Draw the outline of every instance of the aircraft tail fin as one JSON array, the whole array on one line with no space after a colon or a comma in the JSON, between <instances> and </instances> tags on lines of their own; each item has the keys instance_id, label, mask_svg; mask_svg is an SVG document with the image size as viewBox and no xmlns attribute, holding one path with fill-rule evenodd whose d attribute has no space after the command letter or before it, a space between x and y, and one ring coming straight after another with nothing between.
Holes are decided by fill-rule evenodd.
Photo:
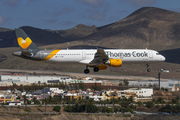
<instances>
[{"instance_id":1,"label":"aircraft tail fin","mask_svg":"<svg viewBox=\"0 0 180 120\"><path fill-rule=\"evenodd\" d=\"M31 53L32 52L36 52L40 50L33 42L24 31L20 28L16 29L15 28L15 32L17 37L18 44L20 48L21 51L27 51Z\"/></svg>"}]
</instances>

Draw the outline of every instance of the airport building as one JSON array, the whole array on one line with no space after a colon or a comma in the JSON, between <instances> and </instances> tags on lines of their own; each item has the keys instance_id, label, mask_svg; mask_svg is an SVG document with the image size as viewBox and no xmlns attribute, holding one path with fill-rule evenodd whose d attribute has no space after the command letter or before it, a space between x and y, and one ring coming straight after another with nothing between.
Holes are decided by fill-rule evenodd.
<instances>
[{"instance_id":1,"label":"airport building","mask_svg":"<svg viewBox=\"0 0 180 120\"><path fill-rule=\"evenodd\" d=\"M38 82L42 83L46 82L47 83L57 82L58 80L58 83L60 79L61 80L67 79L69 78L66 78L62 77L64 78L57 76L35 76L29 75L25 76L21 75L23 76L15 75L0 75L0 81L3 82L7 82L5 81L10 82L21 82L36 83L40 83Z\"/></svg>"},{"instance_id":2,"label":"airport building","mask_svg":"<svg viewBox=\"0 0 180 120\"><path fill-rule=\"evenodd\" d=\"M143 80L139 81L135 80L135 81L130 81L129 79L127 88L152 88L159 89L159 81L157 80L141 81ZM180 81L176 80L173 80L169 79L170 80L161 80L160 83L160 88L168 89L168 91L180 91L180 87L178 87L178 85L180 82ZM102 84L103 86L103 88L108 87L112 89L118 89L118 87L120 87L124 84L123 80L119 81L120 80L104 80Z\"/></svg>"},{"instance_id":3,"label":"airport building","mask_svg":"<svg viewBox=\"0 0 180 120\"><path fill-rule=\"evenodd\" d=\"M159 81L129 81L129 86L134 87L152 87L156 86L158 89L159 85ZM168 81L161 81L160 84L160 88L166 88L170 90L171 91L175 91L175 84L179 83L177 82L179 81L170 80Z\"/></svg>"},{"instance_id":4,"label":"airport building","mask_svg":"<svg viewBox=\"0 0 180 120\"><path fill-rule=\"evenodd\" d=\"M48 83L46 84L57 83L62 82L68 84L79 83L81 82L89 84L95 84L93 83L101 84L102 82L103 81L99 81L93 80L94 79L88 77L84 79L76 80L78 79L73 79L67 76L41 76L25 75L0 75L0 86L3 86L12 85L10 84L15 83L19 85L21 84L25 85L34 83L38 84L36 83Z\"/></svg>"},{"instance_id":5,"label":"airport building","mask_svg":"<svg viewBox=\"0 0 180 120\"><path fill-rule=\"evenodd\" d=\"M62 82L68 84L74 84L82 82L86 84L87 87L90 87L96 83L99 87L99 85L103 85L103 87L110 86L107 88L111 88L111 90L113 86L119 86L120 81L104 80L103 82L99 80L93 80L92 78L88 77L86 78L74 79L68 76L43 76L25 75L0 75L0 86L8 86L14 84L12 83L16 83L18 85L23 84L21 85L26 85L34 83L38 84L39 83L44 83L49 84ZM138 87L142 88L151 87L155 88L154 87L158 88L159 86L159 82L154 80L155 81L150 80L152 81L127 81L129 82L128 87L138 88ZM176 80L164 80L160 82L160 87L163 88L167 89L171 91L179 91L180 89L179 89L180 87L176 84L178 84L178 81ZM118 88L113 88L116 89Z\"/></svg>"}]
</instances>

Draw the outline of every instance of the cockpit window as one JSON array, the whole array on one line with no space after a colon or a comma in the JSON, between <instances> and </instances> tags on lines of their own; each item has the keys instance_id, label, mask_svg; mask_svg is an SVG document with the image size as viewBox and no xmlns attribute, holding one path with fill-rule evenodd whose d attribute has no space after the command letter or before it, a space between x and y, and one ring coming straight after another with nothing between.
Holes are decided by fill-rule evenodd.
<instances>
[{"instance_id":1,"label":"cockpit window","mask_svg":"<svg viewBox=\"0 0 180 120\"><path fill-rule=\"evenodd\" d=\"M161 55L158 53L156 53L156 55Z\"/></svg>"}]
</instances>

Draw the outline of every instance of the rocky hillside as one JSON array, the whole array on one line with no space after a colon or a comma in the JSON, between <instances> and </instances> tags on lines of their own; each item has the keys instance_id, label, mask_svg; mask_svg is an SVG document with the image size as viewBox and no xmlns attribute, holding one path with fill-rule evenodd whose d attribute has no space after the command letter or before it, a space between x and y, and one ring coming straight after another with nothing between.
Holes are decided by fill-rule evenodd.
<instances>
[{"instance_id":1,"label":"rocky hillside","mask_svg":"<svg viewBox=\"0 0 180 120\"><path fill-rule=\"evenodd\" d=\"M12 31L12 29L9 29L0 27L0 32Z\"/></svg>"},{"instance_id":2,"label":"rocky hillside","mask_svg":"<svg viewBox=\"0 0 180 120\"><path fill-rule=\"evenodd\" d=\"M127 17L115 23L113 23L104 27L97 32L83 39L84 40L91 40L96 39L96 41L94 41L94 45L101 45L110 47L123 48L149 48L158 50L161 49L173 48L180 47L180 13L170 11L162 9L151 7L144 7L140 9L131 14Z\"/></svg>"},{"instance_id":3,"label":"rocky hillside","mask_svg":"<svg viewBox=\"0 0 180 120\"><path fill-rule=\"evenodd\" d=\"M54 32L58 33L61 37L62 36L68 39L69 40L78 40L94 33L97 32L97 27L95 25L91 26L88 26L81 24L78 25L70 29L66 30L58 30Z\"/></svg>"},{"instance_id":4,"label":"rocky hillside","mask_svg":"<svg viewBox=\"0 0 180 120\"><path fill-rule=\"evenodd\" d=\"M115 48L148 48L158 50L165 50L180 47L180 13L170 11L158 8L152 7L144 7L139 9L120 21L103 26L99 27L94 26L87 26L80 24L76 26L71 29L65 30L44 30L36 28L30 27L22 27L38 46L52 44L63 43L68 42L77 41L83 45L97 46ZM11 47L18 46L17 43L14 31L9 30L1 28L0 31L0 48L5 47Z\"/></svg>"}]
</instances>

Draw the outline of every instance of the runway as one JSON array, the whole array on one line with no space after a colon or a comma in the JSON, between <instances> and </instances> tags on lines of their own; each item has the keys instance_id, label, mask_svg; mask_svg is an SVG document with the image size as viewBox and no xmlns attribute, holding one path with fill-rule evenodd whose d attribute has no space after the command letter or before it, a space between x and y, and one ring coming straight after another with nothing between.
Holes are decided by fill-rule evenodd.
<instances>
[{"instance_id":1,"label":"runway","mask_svg":"<svg viewBox=\"0 0 180 120\"><path fill-rule=\"evenodd\" d=\"M125 79L133 81L133 80L138 81L136 80L140 81L140 80L144 81L155 80L159 80L156 78L152 77L136 76L131 76L115 75L106 75L96 74L92 74L76 73L65 72L55 71L50 71L34 70L22 70L6 69L0 69L0 74L7 73L13 73L11 72L20 73L30 73L28 74L35 72L39 74L52 74L56 73L58 75L76 76L87 77L96 78L94 79L110 80L123 80ZM160 79L163 80L169 80L167 79Z\"/></svg>"}]
</instances>

